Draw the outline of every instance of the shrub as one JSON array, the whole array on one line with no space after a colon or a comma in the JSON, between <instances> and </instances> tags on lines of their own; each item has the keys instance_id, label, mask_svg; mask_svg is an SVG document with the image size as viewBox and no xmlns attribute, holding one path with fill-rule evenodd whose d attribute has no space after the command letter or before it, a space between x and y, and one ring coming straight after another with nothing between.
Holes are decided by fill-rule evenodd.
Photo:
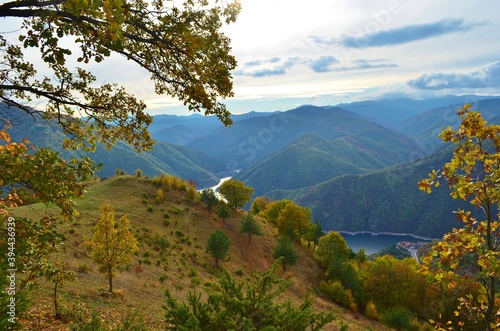
<instances>
[{"instance_id":1,"label":"shrub","mask_svg":"<svg viewBox=\"0 0 500 331\"><path fill-rule=\"evenodd\" d=\"M393 307L386 312L383 317L383 323L390 327L398 329L408 329L410 326L412 320L412 316L411 312L406 309L402 307Z\"/></svg>"},{"instance_id":2,"label":"shrub","mask_svg":"<svg viewBox=\"0 0 500 331\"><path fill-rule=\"evenodd\" d=\"M375 304L371 301L369 301L366 306L365 313L366 317L378 321L380 321L380 315L379 315Z\"/></svg>"},{"instance_id":3,"label":"shrub","mask_svg":"<svg viewBox=\"0 0 500 331\"><path fill-rule=\"evenodd\" d=\"M201 283L201 280L197 277L192 277L191 276L190 281L193 287L195 287Z\"/></svg>"},{"instance_id":4,"label":"shrub","mask_svg":"<svg viewBox=\"0 0 500 331\"><path fill-rule=\"evenodd\" d=\"M320 290L326 294L334 301L344 307L351 308L355 307L355 302L353 298L350 290L346 290L341 284L340 282L336 281L332 282L328 282L322 281L320 284Z\"/></svg>"},{"instance_id":5,"label":"shrub","mask_svg":"<svg viewBox=\"0 0 500 331\"><path fill-rule=\"evenodd\" d=\"M150 205L147 209L148 212L153 212L154 211L152 207Z\"/></svg>"},{"instance_id":6,"label":"shrub","mask_svg":"<svg viewBox=\"0 0 500 331\"><path fill-rule=\"evenodd\" d=\"M88 265L86 264L80 264L77 269L78 274L79 273L83 273L87 274L90 269Z\"/></svg>"},{"instance_id":7,"label":"shrub","mask_svg":"<svg viewBox=\"0 0 500 331\"><path fill-rule=\"evenodd\" d=\"M114 330L117 331L146 331L148 330L145 325L144 322L144 317L138 314L138 310L132 313L128 312L121 324Z\"/></svg>"},{"instance_id":8,"label":"shrub","mask_svg":"<svg viewBox=\"0 0 500 331\"><path fill-rule=\"evenodd\" d=\"M168 206L170 207L166 210L169 212L173 214L178 215L182 214L182 211L178 208L174 206Z\"/></svg>"},{"instance_id":9,"label":"shrub","mask_svg":"<svg viewBox=\"0 0 500 331\"><path fill-rule=\"evenodd\" d=\"M189 276L192 277L196 277L197 275L197 271L195 269L191 268L189 272Z\"/></svg>"},{"instance_id":10,"label":"shrub","mask_svg":"<svg viewBox=\"0 0 500 331\"><path fill-rule=\"evenodd\" d=\"M81 323L86 322L91 315L91 312L84 302L77 296L70 301L66 300L63 296L59 301L59 307L60 311L59 312L61 317L65 319L70 320L75 323ZM77 330L86 330L84 329L74 329Z\"/></svg>"},{"instance_id":11,"label":"shrub","mask_svg":"<svg viewBox=\"0 0 500 331\"><path fill-rule=\"evenodd\" d=\"M104 330L103 324L101 319L95 311L93 311L90 320L86 321L82 321L79 323L75 324L71 327L71 331L99 331Z\"/></svg>"}]
</instances>

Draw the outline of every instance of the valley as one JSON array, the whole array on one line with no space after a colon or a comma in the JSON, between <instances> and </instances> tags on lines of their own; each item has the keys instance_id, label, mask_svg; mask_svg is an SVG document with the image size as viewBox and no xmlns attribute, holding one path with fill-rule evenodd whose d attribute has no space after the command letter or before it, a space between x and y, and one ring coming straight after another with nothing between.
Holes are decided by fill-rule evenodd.
<instances>
[{"instance_id":1,"label":"valley","mask_svg":"<svg viewBox=\"0 0 500 331\"><path fill-rule=\"evenodd\" d=\"M246 287L246 295L253 295L250 279L257 282L272 270L287 286L276 305L292 305L314 320L331 313L323 330L338 330L346 327L350 330L383 330L393 322L384 320L393 312L404 307L408 325L429 331L428 320L446 307L446 318L455 319L450 307L455 307L458 298L443 287L435 288L430 278L422 273L421 257L430 249L431 238L440 238L457 224L453 210L468 207L469 202L453 199L447 190L437 190L431 196L420 190L417 184L433 169L440 169L454 155L451 146L442 143L429 149L429 142L418 131L403 128L425 127L424 122L434 118L439 123L428 126L456 126L457 122L446 122L446 112L450 107L431 109L403 119L400 131L369 120L361 114L337 107L302 106L285 112L238 115L232 128L213 127L212 118L168 118L186 133L175 138L181 145L158 140L152 152L137 154L120 142L110 153L98 145L96 153L85 154L101 164L99 175L83 183L86 189L82 198L75 200L76 218L69 222L57 215L59 207L30 201L8 211L14 220L41 219L61 234L64 249L47 255L50 261L61 264L76 277L64 285L60 314L51 309L51 278L40 279L40 287L29 293L39 298L21 322L33 329L57 326L64 330L99 319L106 329L116 329L105 318L111 315L119 323L159 331L165 324L165 302L170 308L167 314L178 314L179 305L194 292L205 291L204 297L220 298L222 288L235 281ZM104 291L101 269L91 257L87 240L95 231L100 207L111 204L118 215L129 215L131 235L139 244L130 262L117 272L116 291ZM33 127L22 113L9 112L19 121L12 132L13 138L27 137L34 145L56 148L65 138L58 126L39 118ZM240 205L232 204L227 199L238 196L238 189L215 203L202 195L205 187L216 190L228 182L239 183L253 194ZM215 232L225 236L231 247L229 256L216 257L214 263L208 243ZM500 99L488 98L474 104L493 123L500 123ZM410 277L412 283L401 298L401 286L379 285L381 271L396 282L406 282L401 276ZM294 253L281 253L282 268L276 268L277 252L286 237ZM170 128L163 117L152 130L163 134ZM254 232L244 233L243 224L249 219L254 221ZM60 150L65 157L77 156L74 152ZM70 312L81 309L80 316ZM468 291L469 282L461 290ZM205 304L214 304L211 298ZM196 305L190 308L196 314Z\"/></svg>"}]
</instances>

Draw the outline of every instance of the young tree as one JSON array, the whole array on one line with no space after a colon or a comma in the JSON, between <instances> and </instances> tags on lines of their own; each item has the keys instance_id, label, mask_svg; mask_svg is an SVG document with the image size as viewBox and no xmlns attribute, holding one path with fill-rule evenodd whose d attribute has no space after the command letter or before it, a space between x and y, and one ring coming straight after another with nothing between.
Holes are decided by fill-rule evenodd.
<instances>
[{"instance_id":1,"label":"young tree","mask_svg":"<svg viewBox=\"0 0 500 331\"><path fill-rule=\"evenodd\" d=\"M207 210L211 211L219 202L219 200L215 194L215 192L210 188L206 188L200 192L200 201L206 205L207 209Z\"/></svg>"},{"instance_id":2,"label":"young tree","mask_svg":"<svg viewBox=\"0 0 500 331\"><path fill-rule=\"evenodd\" d=\"M225 224L226 219L231 216L231 211L226 204L227 203L221 202L220 201L219 206L217 212L217 216L223 219L223 224Z\"/></svg>"},{"instance_id":3,"label":"young tree","mask_svg":"<svg viewBox=\"0 0 500 331\"><path fill-rule=\"evenodd\" d=\"M2 289L0 292L0 329L7 329L13 326L9 319L12 317L9 305L12 297L11 289L12 273L13 263L15 263L15 308L16 326L19 326L19 319L29 310L30 298L30 293L36 284L39 278L47 275L46 271L54 267L48 256L56 252L63 243L64 236L56 231L57 219L46 217L44 219L36 221L23 217L8 217L0 214L0 219L2 226L2 231L5 235L5 240L0 240L0 250L4 252L4 256L0 261L0 285ZM15 230L15 237L7 237L7 233L14 233ZM13 261L9 253L13 252L16 254Z\"/></svg>"},{"instance_id":4,"label":"young tree","mask_svg":"<svg viewBox=\"0 0 500 331\"><path fill-rule=\"evenodd\" d=\"M221 231L217 230L209 236L207 243L206 250L208 252L214 257L216 267L218 264L219 260L223 259L227 256L229 249L231 243L228 237Z\"/></svg>"},{"instance_id":5,"label":"young tree","mask_svg":"<svg viewBox=\"0 0 500 331\"><path fill-rule=\"evenodd\" d=\"M72 282L77 279L74 271L68 269L66 264L58 260L53 264L48 265L44 273L46 279L52 282L54 286L53 291L53 298L55 314L56 319L60 317L59 313L58 300L58 291L63 284L67 282Z\"/></svg>"},{"instance_id":6,"label":"young tree","mask_svg":"<svg viewBox=\"0 0 500 331\"><path fill-rule=\"evenodd\" d=\"M164 199L164 195L162 190L160 187L157 191L155 198L156 203L158 204L162 203Z\"/></svg>"},{"instance_id":7,"label":"young tree","mask_svg":"<svg viewBox=\"0 0 500 331\"><path fill-rule=\"evenodd\" d=\"M283 271L286 271L287 266L291 266L295 265L299 258L299 255L293 244L290 239L286 236L282 236L279 240L277 245L274 250L273 255L274 259L283 259L281 260Z\"/></svg>"},{"instance_id":8,"label":"young tree","mask_svg":"<svg viewBox=\"0 0 500 331\"><path fill-rule=\"evenodd\" d=\"M247 187L244 183L238 180L230 179L222 184L219 189L220 193L225 199L229 205L234 209L238 208L243 206L250 201L254 191L252 187Z\"/></svg>"},{"instance_id":9,"label":"young tree","mask_svg":"<svg viewBox=\"0 0 500 331\"><path fill-rule=\"evenodd\" d=\"M260 226L255 219L252 214L248 213L244 220L241 223L240 229L240 233L244 234L244 233L248 235L249 243L250 245L251 243L251 239L253 234L254 235L262 236L263 234Z\"/></svg>"},{"instance_id":10,"label":"young tree","mask_svg":"<svg viewBox=\"0 0 500 331\"><path fill-rule=\"evenodd\" d=\"M448 184L453 198L468 201L478 210L482 212L482 218L473 217L470 211L460 210L456 212L458 220L462 221L462 226L454 229L443 237L442 241L435 245L429 258L425 261L434 272L438 279L454 282L464 270L463 262L467 261L467 269L474 272L484 290L485 295L477 298L463 298L461 308L483 322L486 330L493 330L500 321L500 308L496 299L500 269L500 210L500 125L488 125L479 112L471 111L471 105L467 104L456 112L462 121L457 129L445 128L439 136L445 142L451 142L456 145L452 159L439 171L433 171L428 178L418 183L420 189L429 193L443 181Z\"/></svg>"},{"instance_id":11,"label":"young tree","mask_svg":"<svg viewBox=\"0 0 500 331\"><path fill-rule=\"evenodd\" d=\"M167 330L309 330L313 331L322 330L325 325L335 319L333 312L316 312L309 297L297 307L292 304L290 300L286 301L281 299L289 285L285 280L277 277L276 272L277 264L275 263L272 269L260 274L255 274L241 282L236 281L226 270L219 280L217 291L208 290L205 294L206 300L201 299L202 295L195 292L189 292L185 301L180 301L172 296L171 291L166 291L166 302L164 306L166 319Z\"/></svg>"},{"instance_id":12,"label":"young tree","mask_svg":"<svg viewBox=\"0 0 500 331\"><path fill-rule=\"evenodd\" d=\"M157 241L156 243L160 249L160 255L163 255L164 251L169 247L170 247L170 244L168 240L164 237L160 237Z\"/></svg>"},{"instance_id":13,"label":"young tree","mask_svg":"<svg viewBox=\"0 0 500 331\"><path fill-rule=\"evenodd\" d=\"M90 251L90 256L99 266L99 272L106 273L109 283L109 293L113 292L113 285L112 281L115 276L115 270L119 267L128 264L132 259L132 254L138 250L137 240L130 230L130 223L126 215L122 216L117 223L115 222L114 209L111 205L106 204L100 207L101 212L101 216L97 223L93 237L85 240L85 244Z\"/></svg>"},{"instance_id":14,"label":"young tree","mask_svg":"<svg viewBox=\"0 0 500 331\"><path fill-rule=\"evenodd\" d=\"M186 194L190 202L194 202L198 200L200 196L195 186L192 185L188 182L186 189Z\"/></svg>"}]
</instances>

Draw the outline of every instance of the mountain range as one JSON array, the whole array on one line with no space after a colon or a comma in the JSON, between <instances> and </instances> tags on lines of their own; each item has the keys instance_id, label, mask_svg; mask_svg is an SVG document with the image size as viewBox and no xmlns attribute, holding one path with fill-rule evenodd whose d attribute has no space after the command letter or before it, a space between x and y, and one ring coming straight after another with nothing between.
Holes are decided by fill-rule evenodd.
<instances>
[{"instance_id":1,"label":"mountain range","mask_svg":"<svg viewBox=\"0 0 500 331\"><path fill-rule=\"evenodd\" d=\"M220 178L230 176L254 188L256 196L268 196L274 199L288 198L311 208L314 217L328 230L410 233L430 237L437 237L450 230L456 219L451 211L467 206L451 199L447 188L442 188L429 195L419 191L416 184L432 170L440 168L451 156L451 149L437 137L440 131L447 126L457 127L460 119L454 113L466 102L471 102L474 109L479 110L488 121L500 123L500 98L490 96L450 96L425 100L399 99L371 100L323 107L304 105L290 110L267 113L255 112L232 116L234 124L226 128L214 117L207 117L196 114L190 116L156 115L149 131L157 142L152 153L137 154L125 144L119 143L110 152L101 147L91 157L104 166L98 176L108 177L118 168L132 174L139 167L147 177L165 173L193 180L202 188L216 184ZM0 107L0 117L10 116L16 119L12 134L16 140L25 136L37 146L52 146L67 158L76 154L59 148L64 135L56 125L12 110Z\"/></svg>"}]
</instances>

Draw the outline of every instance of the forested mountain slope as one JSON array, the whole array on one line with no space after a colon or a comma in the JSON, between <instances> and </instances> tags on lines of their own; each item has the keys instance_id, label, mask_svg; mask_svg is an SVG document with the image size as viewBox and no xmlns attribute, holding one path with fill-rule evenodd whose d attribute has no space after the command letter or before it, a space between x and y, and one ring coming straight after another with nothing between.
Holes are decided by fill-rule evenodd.
<instances>
[{"instance_id":1,"label":"forested mountain slope","mask_svg":"<svg viewBox=\"0 0 500 331\"><path fill-rule=\"evenodd\" d=\"M445 187L434 190L433 194L429 195L419 190L417 184L421 179L426 178L431 169L438 169L446 162L450 160L452 151L450 146L430 156L410 162L367 174L357 175L349 175L338 177L314 186L292 191L272 191L269 196L275 199L288 198L312 209L314 219L318 219L325 229L340 231L359 231L407 233L436 238L449 231L456 223L453 211L459 208L471 208L467 202L458 202L450 197L449 190Z\"/></svg>"}]
</instances>

